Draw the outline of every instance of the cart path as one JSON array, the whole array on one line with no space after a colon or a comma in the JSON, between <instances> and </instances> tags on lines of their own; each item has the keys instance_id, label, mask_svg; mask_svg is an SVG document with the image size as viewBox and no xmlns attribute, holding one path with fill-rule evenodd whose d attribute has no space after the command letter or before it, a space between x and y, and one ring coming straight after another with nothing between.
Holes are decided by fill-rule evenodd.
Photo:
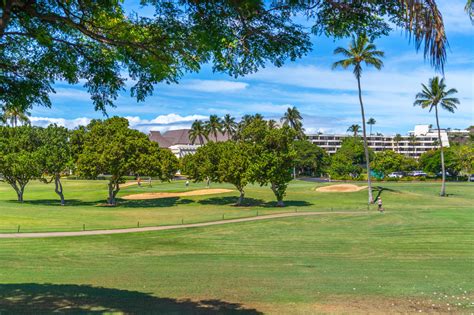
<instances>
[{"instance_id":1,"label":"cart path","mask_svg":"<svg viewBox=\"0 0 474 315\"><path fill-rule=\"evenodd\" d=\"M326 212L300 212L282 213L241 218L223 220L199 223L162 226L117 229L101 230L93 230L65 232L43 232L21 233L0 233L0 239L11 238L34 238L57 237L83 236L96 235L101 235L118 234L144 232L170 230L210 226L244 222L258 221L262 220L293 217L299 217L319 215L329 215L333 214L340 215L366 215L371 212L365 211L351 211L353 212L345 211L330 211Z\"/></svg>"}]
</instances>

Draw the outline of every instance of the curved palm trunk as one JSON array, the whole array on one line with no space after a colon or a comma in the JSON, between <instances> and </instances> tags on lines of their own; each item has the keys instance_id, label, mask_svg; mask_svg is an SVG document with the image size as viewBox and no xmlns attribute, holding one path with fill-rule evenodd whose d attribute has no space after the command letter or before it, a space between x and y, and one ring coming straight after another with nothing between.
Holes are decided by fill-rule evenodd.
<instances>
[{"instance_id":1,"label":"curved palm trunk","mask_svg":"<svg viewBox=\"0 0 474 315\"><path fill-rule=\"evenodd\" d=\"M442 185L441 187L440 196L446 196L445 170L444 153L443 146L441 138L440 128L438 114L438 108L439 107L435 106L435 110L436 120L438 132L438 137L440 148L441 163L442 171Z\"/></svg>"},{"instance_id":2,"label":"curved palm trunk","mask_svg":"<svg viewBox=\"0 0 474 315\"><path fill-rule=\"evenodd\" d=\"M363 134L364 148L366 163L367 174L368 192L368 203L373 203L372 187L371 183L370 172L370 166L369 155L367 139L366 132L365 113L362 99L361 90L360 78L359 76L357 77L359 98L361 110L362 122Z\"/></svg>"}]
</instances>

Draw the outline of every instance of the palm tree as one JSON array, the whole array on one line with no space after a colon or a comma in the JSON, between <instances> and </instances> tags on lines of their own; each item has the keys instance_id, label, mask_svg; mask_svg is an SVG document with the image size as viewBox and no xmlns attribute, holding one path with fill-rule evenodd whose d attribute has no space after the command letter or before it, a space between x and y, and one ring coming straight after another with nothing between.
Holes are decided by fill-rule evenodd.
<instances>
[{"instance_id":1,"label":"palm tree","mask_svg":"<svg viewBox=\"0 0 474 315\"><path fill-rule=\"evenodd\" d=\"M280 120L285 126L289 126L297 132L297 137L300 139L305 139L304 129L303 126L302 121L303 119L300 113L296 107L291 108L289 107L282 118Z\"/></svg>"},{"instance_id":2,"label":"palm tree","mask_svg":"<svg viewBox=\"0 0 474 315\"><path fill-rule=\"evenodd\" d=\"M9 122L12 127L17 127L19 122L23 124L30 124L30 121L29 116L31 116L31 114L28 110L28 106L23 105L19 104L8 104L10 105L5 105L1 108L3 113L1 119L3 121L7 123Z\"/></svg>"},{"instance_id":3,"label":"palm tree","mask_svg":"<svg viewBox=\"0 0 474 315\"><path fill-rule=\"evenodd\" d=\"M347 132L352 132L354 137L356 137L360 131L360 125L356 124L354 124L348 127Z\"/></svg>"},{"instance_id":4,"label":"palm tree","mask_svg":"<svg viewBox=\"0 0 474 315\"><path fill-rule=\"evenodd\" d=\"M429 80L428 86L422 84L422 91L416 95L416 99L413 106L420 106L423 108L429 108L430 113L435 108L435 114L438 133L438 138L440 149L442 173L442 184L440 196L446 196L445 185L445 170L443 146L440 130L438 110L438 105L449 112L453 113L457 108L456 104L460 104L459 99L450 96L458 92L456 89L452 88L448 90L444 82L444 78L440 80L437 76Z\"/></svg>"},{"instance_id":5,"label":"palm tree","mask_svg":"<svg viewBox=\"0 0 474 315\"><path fill-rule=\"evenodd\" d=\"M208 132L205 127L205 126L202 121L196 119L193 123L189 132L189 138L192 144L194 144L197 138L202 146L204 143L204 137L207 141L208 139Z\"/></svg>"},{"instance_id":6,"label":"palm tree","mask_svg":"<svg viewBox=\"0 0 474 315\"><path fill-rule=\"evenodd\" d=\"M370 133L368 134L372 135L372 126L376 124L376 120L373 118L369 118L367 122L368 125L370 125Z\"/></svg>"},{"instance_id":7,"label":"palm tree","mask_svg":"<svg viewBox=\"0 0 474 315\"><path fill-rule=\"evenodd\" d=\"M235 135L237 125L235 121L235 118L230 116L229 114L226 114L223 119L222 122L222 130L227 134L228 138L229 139Z\"/></svg>"},{"instance_id":8,"label":"palm tree","mask_svg":"<svg viewBox=\"0 0 474 315\"><path fill-rule=\"evenodd\" d=\"M278 127L276 126L278 126L276 121L272 119L268 120L268 125L269 129L274 129Z\"/></svg>"},{"instance_id":9,"label":"palm tree","mask_svg":"<svg viewBox=\"0 0 474 315\"><path fill-rule=\"evenodd\" d=\"M411 136L410 134L409 140L409 144L410 144L412 148L412 153L414 157L416 154L416 146L418 143L417 138L413 133Z\"/></svg>"},{"instance_id":10,"label":"palm tree","mask_svg":"<svg viewBox=\"0 0 474 315\"><path fill-rule=\"evenodd\" d=\"M362 63L363 62L368 66L373 66L378 70L382 68L383 62L377 57L383 57L384 55L383 51L376 50L376 46L364 35L360 35L356 37L353 37L348 49L341 47L335 48L334 53L342 55L347 58L333 63L333 69L334 69L340 66L346 70L350 65L354 67L353 72L356 77L358 85L359 99L361 111L363 133L364 147L366 163L368 183L368 195L369 203L373 203L372 189L370 175L370 166L369 155L366 132L366 126L364 108L362 98L361 85Z\"/></svg>"},{"instance_id":11,"label":"palm tree","mask_svg":"<svg viewBox=\"0 0 474 315\"><path fill-rule=\"evenodd\" d=\"M206 122L206 128L209 134L213 134L215 138L216 143L217 141L217 137L218 133L222 133L222 129L223 127L221 119L216 115L212 115L209 117L209 121Z\"/></svg>"},{"instance_id":12,"label":"palm tree","mask_svg":"<svg viewBox=\"0 0 474 315\"><path fill-rule=\"evenodd\" d=\"M404 140L403 139L401 135L400 134L396 134L394 138L394 142L396 143L397 149L397 153L400 153L399 145L400 141Z\"/></svg>"}]
</instances>

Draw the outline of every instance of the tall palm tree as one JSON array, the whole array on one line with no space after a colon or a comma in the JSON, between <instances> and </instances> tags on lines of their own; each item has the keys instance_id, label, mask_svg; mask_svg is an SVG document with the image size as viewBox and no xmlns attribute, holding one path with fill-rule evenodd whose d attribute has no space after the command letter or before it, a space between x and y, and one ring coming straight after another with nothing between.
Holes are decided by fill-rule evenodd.
<instances>
[{"instance_id":1,"label":"tall palm tree","mask_svg":"<svg viewBox=\"0 0 474 315\"><path fill-rule=\"evenodd\" d=\"M370 133L368 134L372 135L372 126L376 124L376 120L373 118L369 118L367 122L367 123L370 127Z\"/></svg>"},{"instance_id":2,"label":"tall palm tree","mask_svg":"<svg viewBox=\"0 0 474 315\"><path fill-rule=\"evenodd\" d=\"M413 134L411 135L410 136L408 140L409 140L409 144L411 145L411 148L413 156L417 155L416 154L416 146L418 143L417 137Z\"/></svg>"},{"instance_id":3,"label":"tall palm tree","mask_svg":"<svg viewBox=\"0 0 474 315\"><path fill-rule=\"evenodd\" d=\"M208 132L203 122L199 120L195 120L193 123L189 132L189 138L192 144L194 144L197 138L202 146L204 143L204 139L208 140Z\"/></svg>"},{"instance_id":4,"label":"tall palm tree","mask_svg":"<svg viewBox=\"0 0 474 315\"><path fill-rule=\"evenodd\" d=\"M277 123L274 119L270 119L269 121L268 119L268 125L269 129L276 129L277 127Z\"/></svg>"},{"instance_id":5,"label":"tall palm tree","mask_svg":"<svg viewBox=\"0 0 474 315\"><path fill-rule=\"evenodd\" d=\"M282 118L280 120L285 126L289 126L297 132L297 137L300 139L305 139L304 129L303 126L302 122L303 118L298 110L294 105L292 108L289 107Z\"/></svg>"},{"instance_id":6,"label":"tall palm tree","mask_svg":"<svg viewBox=\"0 0 474 315\"><path fill-rule=\"evenodd\" d=\"M221 119L216 115L211 115L206 123L206 128L209 134L213 134L215 138L216 143L217 141L217 139L218 133L222 133L222 129L223 127Z\"/></svg>"},{"instance_id":7,"label":"tall palm tree","mask_svg":"<svg viewBox=\"0 0 474 315\"><path fill-rule=\"evenodd\" d=\"M5 123L9 123L12 127L18 126L18 123L26 124L30 124L29 116L32 114L28 111L29 107L19 104L9 104L8 105L4 105L1 109L3 113L2 114L1 120L5 122Z\"/></svg>"},{"instance_id":8,"label":"tall palm tree","mask_svg":"<svg viewBox=\"0 0 474 315\"><path fill-rule=\"evenodd\" d=\"M428 86L422 84L422 91L416 95L416 99L413 106L420 106L423 108L429 108L430 113L434 108L438 133L438 138L440 149L442 173L442 184L440 196L446 196L445 177L445 169L443 145L441 137L439 120L438 109L438 105L449 112L453 113L457 107L456 105L460 103L458 98L452 97L453 94L457 93L456 89L452 88L448 90L444 82L444 78L440 80L437 76L429 80Z\"/></svg>"},{"instance_id":9,"label":"tall palm tree","mask_svg":"<svg viewBox=\"0 0 474 315\"><path fill-rule=\"evenodd\" d=\"M403 139L401 135L400 134L396 134L394 138L394 142L396 143L397 149L397 153L400 153L399 144Z\"/></svg>"},{"instance_id":10,"label":"tall palm tree","mask_svg":"<svg viewBox=\"0 0 474 315\"><path fill-rule=\"evenodd\" d=\"M347 132L352 132L354 137L356 137L360 131L360 125L356 124L352 124L354 125L349 126L347 130Z\"/></svg>"},{"instance_id":11,"label":"tall palm tree","mask_svg":"<svg viewBox=\"0 0 474 315\"><path fill-rule=\"evenodd\" d=\"M235 135L237 125L235 121L235 118L231 116L228 114L226 114L223 119L222 122L222 129L227 135L228 139L229 139Z\"/></svg>"},{"instance_id":12,"label":"tall palm tree","mask_svg":"<svg viewBox=\"0 0 474 315\"><path fill-rule=\"evenodd\" d=\"M383 57L384 53L376 49L376 46L364 35L358 35L357 37L353 37L348 49L341 47L339 47L334 50L334 54L342 54L347 59L339 60L333 64L333 69L341 66L344 70L351 66L353 67L353 72L357 80L362 120L364 147L366 163L368 183L368 195L369 203L373 203L372 189L370 175L370 166L368 146L366 132L365 112L362 99L361 84L362 65L363 61L367 66L373 66L378 70L382 68L383 62L377 57Z\"/></svg>"}]
</instances>

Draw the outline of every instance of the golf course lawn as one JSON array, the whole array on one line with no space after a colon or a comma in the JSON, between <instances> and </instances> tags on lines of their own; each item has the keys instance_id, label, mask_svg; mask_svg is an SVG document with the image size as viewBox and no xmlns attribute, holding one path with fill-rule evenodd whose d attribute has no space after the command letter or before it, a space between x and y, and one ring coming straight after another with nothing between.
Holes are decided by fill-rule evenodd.
<instances>
[{"instance_id":1,"label":"golf course lawn","mask_svg":"<svg viewBox=\"0 0 474 315\"><path fill-rule=\"evenodd\" d=\"M231 313L235 314L345 312L446 312L453 311L471 313L474 309L474 183L447 183L448 198L438 197L439 183L404 183L375 183L384 188L381 193L386 210L384 214L378 213L373 206L367 215L337 214L289 218L167 231L114 235L26 239L0 239L0 311L16 313L30 309L46 312L64 311L144 313L159 310L169 313ZM178 223L183 216L186 222L220 220L223 214L229 217L250 216L258 210L261 214L289 211L366 211L366 190L352 193L321 193L313 190L323 184L295 181L290 184L286 198L289 206L281 209L273 208L273 195L268 187L249 186L247 190L250 206L238 208L232 205L238 193L138 201L124 201L116 208L100 206L106 195L105 181L65 181L65 197L74 201L63 207L59 206L51 186L33 182L27 187L24 204L16 204L11 188L2 183L0 187L0 225L3 232L14 232L13 226L20 224L33 231L66 230L80 230L85 223L96 228L133 227L138 220L150 225ZM182 181L169 184L157 184L152 188L126 187L119 196L147 191L186 191ZM191 184L190 189L203 188L201 184ZM233 188L227 185L213 185L213 188Z\"/></svg>"}]
</instances>

